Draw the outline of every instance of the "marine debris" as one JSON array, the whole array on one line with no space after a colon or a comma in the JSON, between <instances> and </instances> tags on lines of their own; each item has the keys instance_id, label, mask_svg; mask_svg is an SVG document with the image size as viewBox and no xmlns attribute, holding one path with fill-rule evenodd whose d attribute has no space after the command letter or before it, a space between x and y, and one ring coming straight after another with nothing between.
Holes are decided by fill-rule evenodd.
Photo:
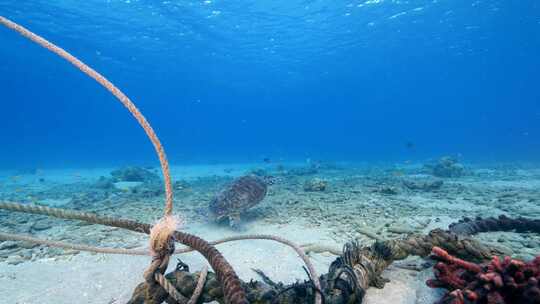
<instances>
[{"instance_id":1,"label":"marine debris","mask_svg":"<svg viewBox=\"0 0 540 304\"><path fill-rule=\"evenodd\" d=\"M492 256L498 255L500 252L469 238L462 238L450 231L436 229L425 235L412 235L404 239L401 238L376 242L372 245L362 246L357 242L353 241L346 244L341 255L331 264L327 273L320 276L321 290L316 289L310 280L289 284L274 282L261 272L256 271L262 277L262 281L241 282L247 293L247 298L253 303L312 303L316 295L322 294L324 298L324 303L331 304L362 303L366 290L370 287L383 288L387 280L381 277L382 271L395 261L404 259L411 255L428 257L435 246L442 248L461 258L476 262L485 262L490 260ZM194 291L197 275L184 268L178 268L166 276L186 298ZM217 301L222 303L223 295L216 286L214 274L210 272L201 297L203 302ZM144 289L137 289L129 304L156 304L166 300L166 294L161 292L161 298L156 298L156 302L142 302L140 295L144 293ZM502 230L509 227L498 227Z\"/></svg>"},{"instance_id":2,"label":"marine debris","mask_svg":"<svg viewBox=\"0 0 540 304\"><path fill-rule=\"evenodd\" d=\"M267 185L266 181L259 177L254 175L247 175L234 180L234 181L221 190L211 201L209 205L210 214L213 219L218 222L225 220L228 220L229 226L238 230L240 223L240 217L243 212L261 202L265 197L267 193Z\"/></svg>"},{"instance_id":3,"label":"marine debris","mask_svg":"<svg viewBox=\"0 0 540 304\"><path fill-rule=\"evenodd\" d=\"M442 248L434 247L432 252L435 259L440 261L434 266L436 279L427 280L427 285L433 288L444 288L449 290L437 304L461 304L470 303L503 304L518 303L527 304L540 303L540 256L529 262L513 259L507 256L502 260L495 255L489 263L477 264L465 261L450 255Z\"/></svg>"},{"instance_id":4,"label":"marine debris","mask_svg":"<svg viewBox=\"0 0 540 304\"><path fill-rule=\"evenodd\" d=\"M514 231L519 233L530 232L540 233L540 220L521 217L515 218L510 218L504 215L501 215L497 218L492 217L484 218L478 217L474 219L466 218L460 220L456 223L454 223L449 226L449 230L460 235L471 235L484 232L501 231Z\"/></svg>"},{"instance_id":5,"label":"marine debris","mask_svg":"<svg viewBox=\"0 0 540 304\"><path fill-rule=\"evenodd\" d=\"M328 273L321 276L318 284L316 279L316 272L309 270L310 280L289 285L267 281L269 278L263 278L263 282L252 281L248 283L242 282L240 286L246 290L248 299L253 302L262 303L309 303L322 294L326 303L342 304L355 302L361 303L367 289L371 286L382 288L386 280L381 277L382 271L395 261L403 259L411 255L427 257L435 246L442 248L451 255L476 263L485 263L501 253L497 250L484 245L464 235L463 237L449 230L434 229L427 235L411 235L406 238L402 238L380 241L368 246L361 246L356 240L345 245L342 255L331 264ZM163 284L144 282L136 288L131 303L159 304L168 299L171 294L178 293L178 297L188 298L197 287L194 283L199 277L190 273L182 266L167 275L156 274L154 278ZM48 215L69 219L77 219L147 233L152 229L150 225L137 222L59 209L0 202L0 209L29 213ZM533 227L526 231L539 232L536 220L521 218L515 219L503 218L504 221L490 220L490 231L512 231L517 227ZM217 288L220 274L209 273L199 298L204 302L213 300L227 302L223 287ZM174 238L202 252L216 270L214 259L206 255L204 241L177 231L173 231ZM309 261L298 246L273 236L249 235L232 237L210 243L216 244L243 239L265 239L276 240L293 247L309 266ZM483 224L474 225L475 221L466 221L467 225L477 227ZM192 249L179 249L175 253L187 252ZM9 235L0 235L5 239L16 239ZM487 220L477 219L479 224ZM47 244L53 246L60 244ZM456 227L459 223L450 227Z\"/></svg>"},{"instance_id":6,"label":"marine debris","mask_svg":"<svg viewBox=\"0 0 540 304\"><path fill-rule=\"evenodd\" d=\"M371 286L383 288L385 281L380 275L392 262L403 259L411 255L427 257L434 247L442 248L446 251L459 258L472 261L468 263L485 263L501 253L497 250L484 245L472 239L462 237L450 230L435 229L426 235L412 235L404 239L380 240L369 246L362 247L359 243L352 241L345 246L341 257L337 258L331 265L328 272L320 277L324 302L333 304L356 303L361 303L367 289ZM272 282L263 277L263 282L252 281L248 283L243 283L250 300L259 303L310 303L317 292L308 281L288 285ZM503 218L505 224L501 221L494 221L499 224L490 225L490 231L513 231L517 227L528 227L527 231L540 232L537 220L522 218L515 219ZM181 272L176 271L168 275L176 278L177 288L189 294L194 280L193 274L185 271ZM205 301L221 300L221 294L214 289L205 287L202 297ZM479 219L478 227L485 220ZM470 234L483 232L479 230ZM470 219L467 223L474 224ZM493 218L488 221L493 223ZM449 226L454 227L459 224Z\"/></svg>"}]
</instances>

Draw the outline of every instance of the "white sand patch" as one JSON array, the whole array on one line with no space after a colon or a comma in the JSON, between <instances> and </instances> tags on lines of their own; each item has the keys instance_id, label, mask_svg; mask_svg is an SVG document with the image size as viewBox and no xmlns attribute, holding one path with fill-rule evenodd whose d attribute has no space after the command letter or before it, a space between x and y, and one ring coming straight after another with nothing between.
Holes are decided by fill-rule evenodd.
<instances>
[{"instance_id":1,"label":"white sand patch","mask_svg":"<svg viewBox=\"0 0 540 304\"><path fill-rule=\"evenodd\" d=\"M115 184L114 182L114 187L117 189L126 191L141 185L142 184L144 183L140 182L116 182Z\"/></svg>"},{"instance_id":2,"label":"white sand patch","mask_svg":"<svg viewBox=\"0 0 540 304\"><path fill-rule=\"evenodd\" d=\"M20 304L49 303L125 303L133 289L141 280L141 275L149 259L142 257L106 256L99 255L81 254L68 260L55 261L51 259L11 266L4 263L0 263L0 303L16 303Z\"/></svg>"},{"instance_id":3,"label":"white sand patch","mask_svg":"<svg viewBox=\"0 0 540 304\"><path fill-rule=\"evenodd\" d=\"M493 181L489 183L490 186L495 187L513 188L532 189L536 189L540 188L540 180L538 179L532 179L528 180L508 181L501 180L499 181Z\"/></svg>"},{"instance_id":4,"label":"white sand patch","mask_svg":"<svg viewBox=\"0 0 540 304\"><path fill-rule=\"evenodd\" d=\"M70 202L71 200L70 198L60 199L51 199L47 198L41 200L40 203L51 207L60 207Z\"/></svg>"}]
</instances>

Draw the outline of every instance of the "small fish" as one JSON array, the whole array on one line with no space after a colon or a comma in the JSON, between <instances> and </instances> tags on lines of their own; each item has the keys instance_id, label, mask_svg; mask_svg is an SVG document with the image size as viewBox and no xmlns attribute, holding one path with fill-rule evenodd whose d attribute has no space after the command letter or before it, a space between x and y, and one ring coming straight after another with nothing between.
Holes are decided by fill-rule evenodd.
<instances>
[{"instance_id":1,"label":"small fish","mask_svg":"<svg viewBox=\"0 0 540 304\"><path fill-rule=\"evenodd\" d=\"M12 181L16 181L20 179L20 176L18 175L14 176L12 176L11 179Z\"/></svg>"},{"instance_id":2,"label":"small fish","mask_svg":"<svg viewBox=\"0 0 540 304\"><path fill-rule=\"evenodd\" d=\"M263 162L267 163L271 163L271 159L267 157L265 157L264 159L263 157Z\"/></svg>"}]
</instances>

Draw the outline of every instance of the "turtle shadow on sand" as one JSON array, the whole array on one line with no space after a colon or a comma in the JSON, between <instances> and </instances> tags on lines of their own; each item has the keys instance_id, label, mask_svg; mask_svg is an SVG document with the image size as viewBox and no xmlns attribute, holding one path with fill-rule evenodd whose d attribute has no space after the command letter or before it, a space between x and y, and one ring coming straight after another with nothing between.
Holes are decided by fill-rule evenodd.
<instances>
[{"instance_id":1,"label":"turtle shadow on sand","mask_svg":"<svg viewBox=\"0 0 540 304\"><path fill-rule=\"evenodd\" d=\"M245 232L250 230L250 226L258 220L264 217L264 212L258 208L254 208L252 209L246 210L240 213L239 220L234 221L227 217L225 217L218 219L212 219L210 216L210 224L222 228L234 231L235 232ZM207 215L212 216L208 212Z\"/></svg>"}]
</instances>

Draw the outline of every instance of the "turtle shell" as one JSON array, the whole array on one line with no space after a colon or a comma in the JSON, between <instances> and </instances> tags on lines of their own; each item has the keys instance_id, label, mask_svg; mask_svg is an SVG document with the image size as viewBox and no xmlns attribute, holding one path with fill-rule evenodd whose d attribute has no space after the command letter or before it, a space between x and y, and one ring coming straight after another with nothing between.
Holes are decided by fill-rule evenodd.
<instances>
[{"instance_id":1,"label":"turtle shell","mask_svg":"<svg viewBox=\"0 0 540 304\"><path fill-rule=\"evenodd\" d=\"M211 201L209 208L214 217L218 220L228 216L238 214L252 207L262 201L266 195L267 191L267 183L262 179L256 176L250 175L238 178L221 190Z\"/></svg>"}]
</instances>

